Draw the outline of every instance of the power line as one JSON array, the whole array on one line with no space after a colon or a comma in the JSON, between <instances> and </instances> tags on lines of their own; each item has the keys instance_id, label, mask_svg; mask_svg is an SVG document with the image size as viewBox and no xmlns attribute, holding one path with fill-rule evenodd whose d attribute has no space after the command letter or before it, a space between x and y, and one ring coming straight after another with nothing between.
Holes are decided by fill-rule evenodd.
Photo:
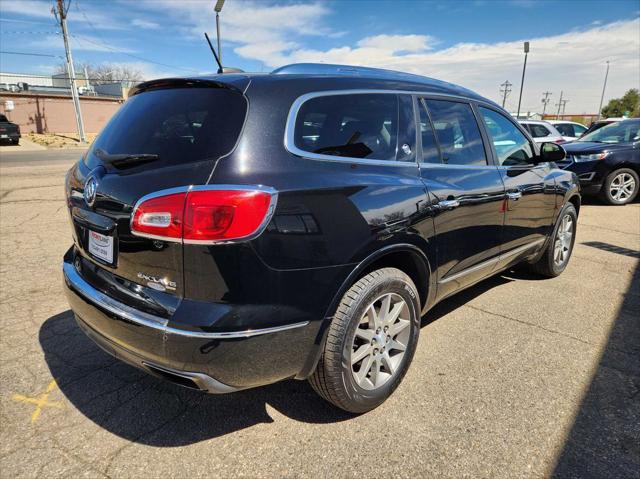
<instances>
[{"instance_id":1,"label":"power line","mask_svg":"<svg viewBox=\"0 0 640 479\"><path fill-rule=\"evenodd\" d=\"M192 71L197 72L198 70L190 68L176 66L159 62L142 57L132 54L121 51L104 43L94 41L86 37L79 35L71 34L71 36L81 41L85 41L93 44L99 46L106 48L116 53L150 63L160 65L165 67L177 69L187 71Z\"/></svg>"},{"instance_id":2,"label":"power line","mask_svg":"<svg viewBox=\"0 0 640 479\"><path fill-rule=\"evenodd\" d=\"M15 31L7 30L2 30L1 29L0 34L5 35L18 35L22 34L37 35L44 35L59 34L59 32L57 31L23 31L13 30Z\"/></svg>"},{"instance_id":3,"label":"power line","mask_svg":"<svg viewBox=\"0 0 640 479\"><path fill-rule=\"evenodd\" d=\"M34 53L22 52L4 51L0 51L0 54L21 55L28 56L49 57L54 58L62 58L62 57L58 55L42 54Z\"/></svg>"},{"instance_id":4,"label":"power line","mask_svg":"<svg viewBox=\"0 0 640 479\"><path fill-rule=\"evenodd\" d=\"M132 58L166 67L187 71L193 71L197 72L198 70L190 68L180 67L159 62L121 51L107 44L104 38L88 17L84 10L80 6L78 0L75 3L77 9L82 15L91 29L95 32L97 36L101 38L102 42L97 42L85 37L81 37L80 35L72 35L73 37L82 41L86 41L95 45L104 47L116 53L128 56Z\"/></svg>"},{"instance_id":5,"label":"power line","mask_svg":"<svg viewBox=\"0 0 640 479\"><path fill-rule=\"evenodd\" d=\"M507 80L499 86L503 87L504 88L500 88L500 93L503 94L502 106L504 109L505 105L506 99L509 94L512 90L511 88L512 84Z\"/></svg>"}]
</instances>

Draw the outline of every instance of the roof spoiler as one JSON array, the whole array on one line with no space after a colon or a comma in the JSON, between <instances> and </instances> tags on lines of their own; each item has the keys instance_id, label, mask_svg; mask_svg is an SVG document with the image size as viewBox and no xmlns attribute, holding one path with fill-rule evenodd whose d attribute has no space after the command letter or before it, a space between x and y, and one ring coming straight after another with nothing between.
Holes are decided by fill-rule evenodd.
<instances>
[{"instance_id":1,"label":"roof spoiler","mask_svg":"<svg viewBox=\"0 0 640 479\"><path fill-rule=\"evenodd\" d=\"M221 81L209 79L177 78L163 78L165 79L160 79L143 82L131 88L129 92L129 97L150 90L170 88L219 88L231 90L242 94L242 90L232 84Z\"/></svg>"}]
</instances>

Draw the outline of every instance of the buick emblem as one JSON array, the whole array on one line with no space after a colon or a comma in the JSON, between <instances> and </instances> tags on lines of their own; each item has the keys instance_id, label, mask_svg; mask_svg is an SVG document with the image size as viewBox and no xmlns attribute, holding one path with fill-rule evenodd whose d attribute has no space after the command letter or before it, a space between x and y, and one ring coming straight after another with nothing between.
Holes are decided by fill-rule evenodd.
<instances>
[{"instance_id":1,"label":"buick emblem","mask_svg":"<svg viewBox=\"0 0 640 479\"><path fill-rule=\"evenodd\" d=\"M97 186L97 182L94 177L90 177L85 184L83 196L84 196L84 199L88 206L92 207L94 203L96 198Z\"/></svg>"}]
</instances>

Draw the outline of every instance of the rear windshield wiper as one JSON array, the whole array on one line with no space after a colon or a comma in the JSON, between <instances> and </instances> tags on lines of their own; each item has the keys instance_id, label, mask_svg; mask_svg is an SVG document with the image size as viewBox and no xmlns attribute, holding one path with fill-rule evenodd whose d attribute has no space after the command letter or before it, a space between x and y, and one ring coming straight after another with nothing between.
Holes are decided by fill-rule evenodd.
<instances>
[{"instance_id":1,"label":"rear windshield wiper","mask_svg":"<svg viewBox=\"0 0 640 479\"><path fill-rule=\"evenodd\" d=\"M146 153L129 153L111 154L100 148L96 148L94 152L95 155L104 161L111 163L117 166L125 164L133 163L154 161L159 159L159 155Z\"/></svg>"}]
</instances>

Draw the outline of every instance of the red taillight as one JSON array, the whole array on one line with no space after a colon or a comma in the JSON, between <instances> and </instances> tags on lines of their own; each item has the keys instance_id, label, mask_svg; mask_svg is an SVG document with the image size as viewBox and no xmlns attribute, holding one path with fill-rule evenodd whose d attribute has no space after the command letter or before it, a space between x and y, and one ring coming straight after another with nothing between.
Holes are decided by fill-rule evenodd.
<instances>
[{"instance_id":1,"label":"red taillight","mask_svg":"<svg viewBox=\"0 0 640 479\"><path fill-rule=\"evenodd\" d=\"M132 233L141 236L171 241L208 244L248 238L258 232L265 224L275 204L275 192L263 188L213 189L206 187L196 187L188 191L164 195L160 192L148 199L144 199L135 207L131 224Z\"/></svg>"},{"instance_id":2,"label":"red taillight","mask_svg":"<svg viewBox=\"0 0 640 479\"><path fill-rule=\"evenodd\" d=\"M553 142L557 144L562 144L566 142L567 141L563 139L559 139Z\"/></svg>"},{"instance_id":3,"label":"red taillight","mask_svg":"<svg viewBox=\"0 0 640 479\"><path fill-rule=\"evenodd\" d=\"M154 197L143 201L135 208L131 225L132 232L143 236L154 237L160 239L166 239L181 240L182 236L184 208L187 192Z\"/></svg>"}]
</instances>

